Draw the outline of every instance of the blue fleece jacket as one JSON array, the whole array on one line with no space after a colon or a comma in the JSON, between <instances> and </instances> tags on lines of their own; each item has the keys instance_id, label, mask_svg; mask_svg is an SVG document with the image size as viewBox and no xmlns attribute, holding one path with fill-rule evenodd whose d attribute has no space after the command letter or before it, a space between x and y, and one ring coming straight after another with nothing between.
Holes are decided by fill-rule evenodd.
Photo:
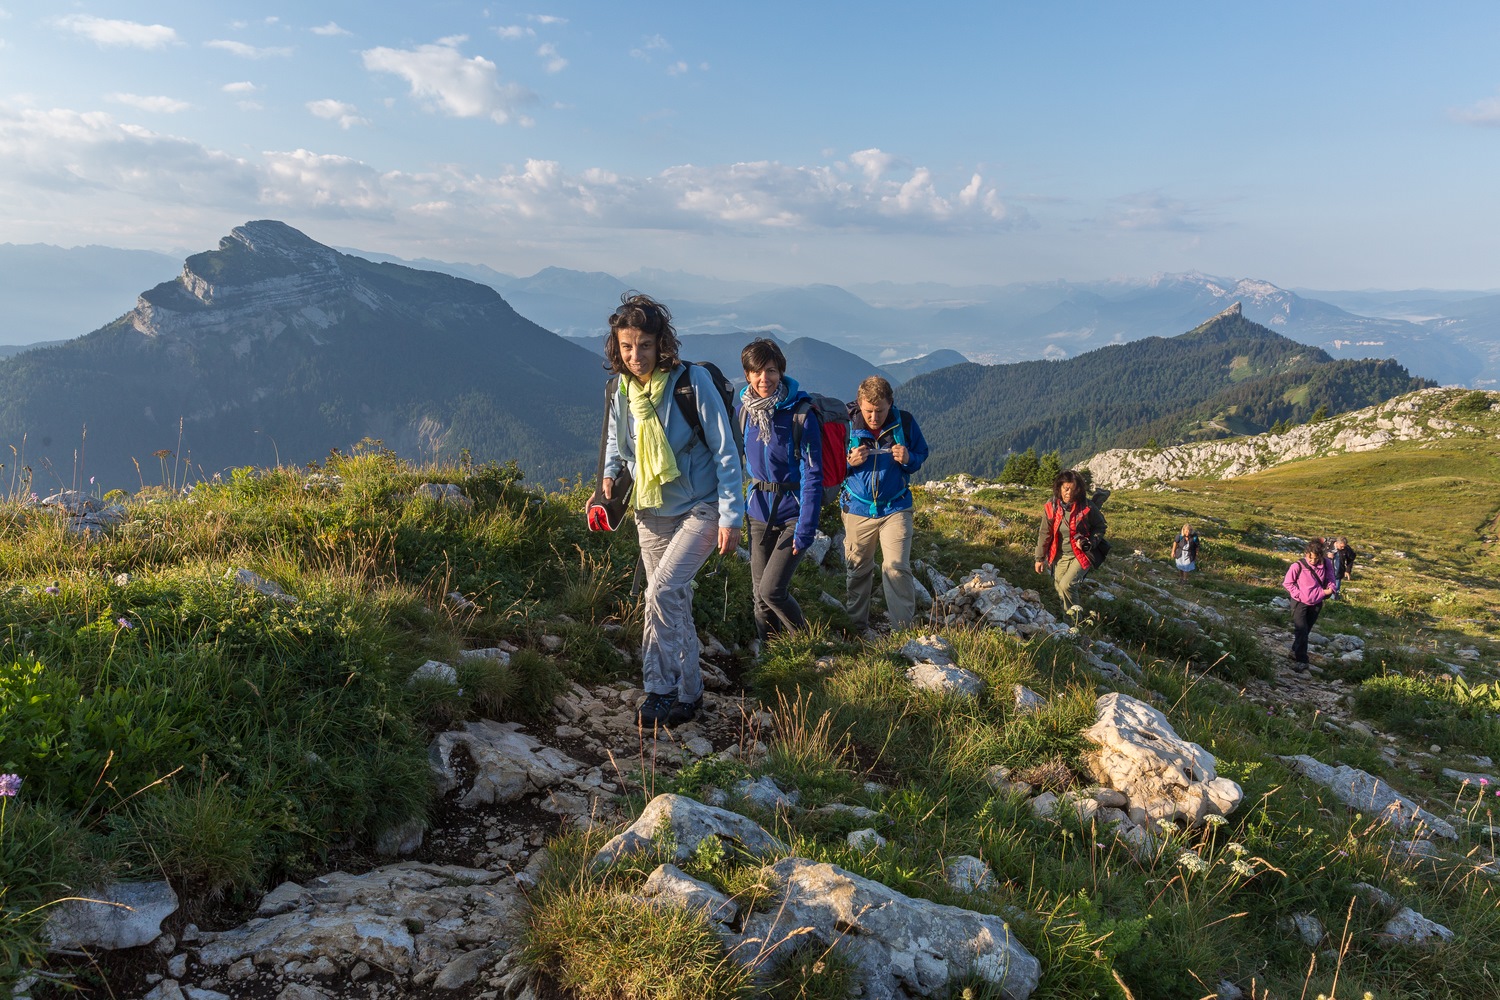
<instances>
[{"instance_id":1,"label":"blue fleece jacket","mask_svg":"<svg viewBox=\"0 0 1500 1000\"><path fill-rule=\"evenodd\" d=\"M878 517L912 508L913 502L908 486L910 477L918 471L929 455L928 446L914 417L909 413L892 406L883 425L877 431L868 428L856 403L850 403L850 451L863 444L871 450L863 464L850 462L841 497L841 510L865 517ZM895 444L903 444L909 451L907 464L898 463L889 452Z\"/></svg>"},{"instance_id":2,"label":"blue fleece jacket","mask_svg":"<svg viewBox=\"0 0 1500 1000\"><path fill-rule=\"evenodd\" d=\"M677 516L706 501L718 501L720 527L741 527L743 519L742 465L729 416L711 377L703 367L694 364L689 370L696 393L697 409L707 443L696 434L672 397L682 371L681 363L668 372L668 388L656 409L679 469L680 476L662 486L662 505L651 512L661 516ZM635 421L624 395L617 391L611 395L604 475L612 479L627 465L636 476Z\"/></svg>"},{"instance_id":3,"label":"blue fleece jacket","mask_svg":"<svg viewBox=\"0 0 1500 1000\"><path fill-rule=\"evenodd\" d=\"M744 415L743 402L750 390L747 386L741 390L736 416L744 430L746 468L751 483L747 499L747 516L766 524L779 525L795 521L794 544L798 551L807 549L814 539L823 498L821 425L815 410L807 412L798 456L791 455L795 412L798 403L810 399L793 378L784 378L788 391L787 397L772 413L770 439L763 438L758 427ZM772 492L755 488L756 482L796 486L794 491Z\"/></svg>"}]
</instances>

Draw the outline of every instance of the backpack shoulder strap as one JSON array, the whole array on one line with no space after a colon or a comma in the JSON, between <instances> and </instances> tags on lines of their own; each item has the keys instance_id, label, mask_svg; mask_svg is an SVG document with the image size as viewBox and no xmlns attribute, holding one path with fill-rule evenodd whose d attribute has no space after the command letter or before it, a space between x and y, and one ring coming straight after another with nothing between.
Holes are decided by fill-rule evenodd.
<instances>
[{"instance_id":1,"label":"backpack shoulder strap","mask_svg":"<svg viewBox=\"0 0 1500 1000\"><path fill-rule=\"evenodd\" d=\"M598 465L598 484L602 484L604 476L605 455L610 417L613 404L613 397L618 388L619 376L615 375L606 381L605 392L605 404L602 423Z\"/></svg>"},{"instance_id":2,"label":"backpack shoulder strap","mask_svg":"<svg viewBox=\"0 0 1500 1000\"><path fill-rule=\"evenodd\" d=\"M803 398L794 405L792 412L792 450L789 459L794 465L801 453L801 446L808 414L814 407L813 401L808 398Z\"/></svg>"},{"instance_id":3,"label":"backpack shoulder strap","mask_svg":"<svg viewBox=\"0 0 1500 1000\"><path fill-rule=\"evenodd\" d=\"M673 396L679 410L700 441L707 447L708 445L698 408L697 390L691 376L692 362L681 361L683 368L673 389Z\"/></svg>"}]
</instances>

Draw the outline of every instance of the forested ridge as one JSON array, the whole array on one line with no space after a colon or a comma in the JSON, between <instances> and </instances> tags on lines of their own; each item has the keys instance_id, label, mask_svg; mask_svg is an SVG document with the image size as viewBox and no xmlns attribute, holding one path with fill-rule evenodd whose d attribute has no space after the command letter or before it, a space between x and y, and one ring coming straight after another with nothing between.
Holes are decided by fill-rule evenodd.
<instances>
[{"instance_id":1,"label":"forested ridge","mask_svg":"<svg viewBox=\"0 0 1500 1000\"><path fill-rule=\"evenodd\" d=\"M1068 464L1110 447L1135 447L1265 431L1274 425L1302 423L1321 411L1328 415L1369 405L1429 385L1393 360L1337 360L1316 348L1291 341L1231 310L1181 336L1150 338L1096 350L1065 361L1037 361L995 366L964 364L919 376L902 387L900 403L917 414L933 450L926 471L935 477L961 472L998 476L1011 452L1034 448L1040 453L1057 451Z\"/></svg>"}]
</instances>

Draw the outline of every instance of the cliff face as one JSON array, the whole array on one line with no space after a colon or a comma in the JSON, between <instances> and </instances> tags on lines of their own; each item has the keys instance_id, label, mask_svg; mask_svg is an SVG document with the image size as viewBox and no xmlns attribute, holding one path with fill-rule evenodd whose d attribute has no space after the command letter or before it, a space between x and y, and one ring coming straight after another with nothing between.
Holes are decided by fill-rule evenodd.
<instances>
[{"instance_id":1,"label":"cliff face","mask_svg":"<svg viewBox=\"0 0 1500 1000\"><path fill-rule=\"evenodd\" d=\"M1251 474L1283 463L1317 457L1375 450L1397 441L1467 439L1494 444L1500 437L1473 423L1439 414L1458 397L1467 395L1466 389L1434 388L1415 392L1317 423L1303 424L1284 433L1177 446L1161 449L1113 449L1095 455L1079 466L1090 470L1095 484L1110 488L1133 488L1153 483L1187 479L1226 479ZM1492 393L1492 409L1500 410L1500 393Z\"/></svg>"},{"instance_id":2,"label":"cliff face","mask_svg":"<svg viewBox=\"0 0 1500 1000\"><path fill-rule=\"evenodd\" d=\"M132 462L164 446L176 450L177 430L207 471L235 465L312 460L371 436L413 459L466 450L478 461L517 459L531 475L571 475L591 466L601 359L519 316L492 288L461 279L342 254L279 222L258 220L236 228L214 250L188 257L179 277L140 294L134 310L94 334L0 365L0 442L28 439L32 452L59 447L51 463L67 468L86 428L91 468L135 481Z\"/></svg>"}]
</instances>

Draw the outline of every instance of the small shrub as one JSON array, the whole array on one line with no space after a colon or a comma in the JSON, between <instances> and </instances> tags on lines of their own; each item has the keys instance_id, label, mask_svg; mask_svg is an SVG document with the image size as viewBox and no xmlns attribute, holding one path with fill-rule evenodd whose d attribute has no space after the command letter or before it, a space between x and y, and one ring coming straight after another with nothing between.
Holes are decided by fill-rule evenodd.
<instances>
[{"instance_id":1,"label":"small shrub","mask_svg":"<svg viewBox=\"0 0 1500 1000\"><path fill-rule=\"evenodd\" d=\"M554 979L559 987L581 1000L741 1000L749 991L749 973L725 956L721 942L699 913L676 908L647 906L609 890L581 886L546 897L535 906L524 940L523 961Z\"/></svg>"},{"instance_id":2,"label":"small shrub","mask_svg":"<svg viewBox=\"0 0 1500 1000\"><path fill-rule=\"evenodd\" d=\"M1481 390L1473 390L1458 399L1451 407L1452 413L1481 413L1489 411L1491 404L1491 394Z\"/></svg>"},{"instance_id":3,"label":"small shrub","mask_svg":"<svg viewBox=\"0 0 1500 1000\"><path fill-rule=\"evenodd\" d=\"M1039 763L1013 772L1013 778L1027 782L1046 791L1062 792L1077 785L1078 781L1067 761L1061 756L1057 755Z\"/></svg>"},{"instance_id":4,"label":"small shrub","mask_svg":"<svg viewBox=\"0 0 1500 1000\"><path fill-rule=\"evenodd\" d=\"M508 717L527 719L539 718L551 711L553 699L568 687L567 679L551 660L532 650L521 650L511 655L510 670L515 679L515 691Z\"/></svg>"},{"instance_id":5,"label":"small shrub","mask_svg":"<svg viewBox=\"0 0 1500 1000\"><path fill-rule=\"evenodd\" d=\"M855 963L838 946L824 947L815 944L802 947L776 965L772 980L764 989L769 1000L847 1000L854 996L859 983L859 970Z\"/></svg>"}]
</instances>

